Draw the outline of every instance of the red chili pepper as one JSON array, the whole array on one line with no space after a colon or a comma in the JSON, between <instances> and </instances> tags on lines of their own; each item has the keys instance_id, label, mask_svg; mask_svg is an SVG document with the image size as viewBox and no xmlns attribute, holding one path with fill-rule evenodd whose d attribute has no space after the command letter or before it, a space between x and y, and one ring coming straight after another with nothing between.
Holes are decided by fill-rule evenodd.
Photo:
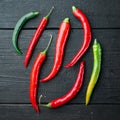
<instances>
[{"instance_id":1,"label":"red chili pepper","mask_svg":"<svg viewBox=\"0 0 120 120\"><path fill-rule=\"evenodd\" d=\"M62 61L63 57L65 44L69 33L70 27L69 18L65 18L61 24L59 29L58 34L56 41L56 47L54 60L54 64L52 69L49 75L46 77L40 80L40 82L44 82L48 81L54 77L55 77L55 76L58 72L61 66Z\"/></svg>"},{"instance_id":2,"label":"red chili pepper","mask_svg":"<svg viewBox=\"0 0 120 120\"><path fill-rule=\"evenodd\" d=\"M83 82L84 70L84 62L81 62L80 65L80 67L77 78L74 84L68 93L61 97L53 100L47 104L46 104L41 105L47 107L52 108L56 108L63 105L64 104L65 104L75 97L79 91L81 87Z\"/></svg>"},{"instance_id":3,"label":"red chili pepper","mask_svg":"<svg viewBox=\"0 0 120 120\"><path fill-rule=\"evenodd\" d=\"M50 45L52 38L52 34L51 37L47 47L43 52L40 52L36 58L36 59L32 67L32 70L30 76L30 91L29 96L30 94L30 100L32 104L32 105L36 111L37 112L39 112L39 110L36 100L37 88L38 84L38 80L39 70L42 64L46 58L46 53Z\"/></svg>"},{"instance_id":4,"label":"red chili pepper","mask_svg":"<svg viewBox=\"0 0 120 120\"><path fill-rule=\"evenodd\" d=\"M36 45L37 44L40 37L48 22L48 18L49 16L52 12L54 8L53 6L50 11L47 15L48 16L43 17L43 18L40 22L36 31L34 34L34 35L31 40L28 46L28 47L25 58L24 62L24 66L27 67L29 63L29 61L31 57L33 51Z\"/></svg>"},{"instance_id":5,"label":"red chili pepper","mask_svg":"<svg viewBox=\"0 0 120 120\"><path fill-rule=\"evenodd\" d=\"M82 24L82 26L84 30L84 40L82 46L77 53L73 58L65 67L66 68L68 68L72 66L81 58L88 48L90 44L91 40L91 30L89 22L87 18L83 12L79 9L74 6L72 7L73 13L73 14Z\"/></svg>"}]
</instances>

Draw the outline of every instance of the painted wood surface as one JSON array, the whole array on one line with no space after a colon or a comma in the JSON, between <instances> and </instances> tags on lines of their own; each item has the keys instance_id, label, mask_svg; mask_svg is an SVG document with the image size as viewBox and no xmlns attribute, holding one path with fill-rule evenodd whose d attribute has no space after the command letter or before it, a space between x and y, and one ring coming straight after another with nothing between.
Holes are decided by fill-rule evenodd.
<instances>
[{"instance_id":1,"label":"painted wood surface","mask_svg":"<svg viewBox=\"0 0 120 120\"><path fill-rule=\"evenodd\" d=\"M119 0L95 0L91 1L85 0L84 1L74 0L69 1L69 0L64 1L52 0L28 0L30 1L22 0L18 1L12 0L1 0L0 3L0 120L14 120L23 120L30 119L28 120L38 119L47 120L51 119L54 120L58 119L59 120L63 119L70 120L102 120L114 120L120 120L119 110L120 112L120 75L119 77L120 69L120 30L120 23L119 21L120 17L119 12L120 14ZM44 64L40 72L39 79L47 75L50 71L53 65L55 45L59 26L61 22L65 17L70 17L71 29L70 34L65 47L64 58L61 68L58 74L55 78L48 82L39 84L38 97L42 94L44 96L41 101L41 103L46 103L53 99L61 96L65 94L70 89L74 82L76 78L78 71L80 61L84 60L86 62L85 67L85 71L84 82L81 90L75 98L67 104L57 109L53 110L54 109L41 108L41 115L36 114L30 103L29 98L29 79L31 68L37 54L41 51L46 47L49 40L49 34L53 34L53 40L47 55L47 59ZM71 8L72 4L84 11L88 18L90 22L92 29L92 41L88 51L78 62L76 65L69 69L65 69L64 67L72 58L81 46L83 39L83 30L80 23L78 21L72 14ZM102 68L100 76L97 84L94 91L92 98L88 107L85 106L85 94L86 90L92 70L93 61L92 46L94 38L97 38L100 43L101 43L103 51L102 60ZM27 70L23 65L26 51L30 40L34 33L41 18L47 14L52 6L55 6L55 9L50 17L49 22L38 43L35 49L31 60ZM24 27L20 34L18 42L19 46L23 52L22 56L18 55L13 48L11 40L12 36L13 29L17 21L21 16L31 11L39 11L40 15L34 19L30 20Z\"/></svg>"}]
</instances>

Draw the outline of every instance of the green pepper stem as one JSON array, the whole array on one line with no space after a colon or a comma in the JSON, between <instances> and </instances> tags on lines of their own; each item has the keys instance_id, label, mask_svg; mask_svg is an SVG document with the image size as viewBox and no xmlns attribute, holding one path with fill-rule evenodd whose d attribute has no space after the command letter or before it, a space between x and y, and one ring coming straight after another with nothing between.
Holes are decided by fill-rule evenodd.
<instances>
[{"instance_id":1,"label":"green pepper stem","mask_svg":"<svg viewBox=\"0 0 120 120\"><path fill-rule=\"evenodd\" d=\"M48 50L50 46L52 39L52 34L50 34L50 39L48 44L44 51L41 53L45 54L46 54L46 53Z\"/></svg>"},{"instance_id":2,"label":"green pepper stem","mask_svg":"<svg viewBox=\"0 0 120 120\"><path fill-rule=\"evenodd\" d=\"M94 41L94 45L97 45L98 43L96 38Z\"/></svg>"},{"instance_id":3,"label":"green pepper stem","mask_svg":"<svg viewBox=\"0 0 120 120\"><path fill-rule=\"evenodd\" d=\"M40 106L41 104L41 100L43 96L44 95L40 95L39 98L38 102L39 104Z\"/></svg>"},{"instance_id":4,"label":"green pepper stem","mask_svg":"<svg viewBox=\"0 0 120 120\"><path fill-rule=\"evenodd\" d=\"M34 15L38 15L40 13L36 11L32 13L34 13Z\"/></svg>"},{"instance_id":5,"label":"green pepper stem","mask_svg":"<svg viewBox=\"0 0 120 120\"><path fill-rule=\"evenodd\" d=\"M38 104L39 102L39 106L41 106L51 108L51 107L50 103L46 104L41 104L41 100L43 96L44 95L40 95L39 97Z\"/></svg>"},{"instance_id":6,"label":"green pepper stem","mask_svg":"<svg viewBox=\"0 0 120 120\"><path fill-rule=\"evenodd\" d=\"M77 8L74 6L72 6L72 11L74 12Z\"/></svg>"},{"instance_id":7,"label":"green pepper stem","mask_svg":"<svg viewBox=\"0 0 120 120\"><path fill-rule=\"evenodd\" d=\"M68 22L69 24L69 18L66 18L62 21L64 22Z\"/></svg>"},{"instance_id":8,"label":"green pepper stem","mask_svg":"<svg viewBox=\"0 0 120 120\"><path fill-rule=\"evenodd\" d=\"M46 104L39 104L44 107L51 108L51 107L50 103Z\"/></svg>"},{"instance_id":9,"label":"green pepper stem","mask_svg":"<svg viewBox=\"0 0 120 120\"><path fill-rule=\"evenodd\" d=\"M44 18L48 19L48 18L54 9L54 7L53 5L49 12Z\"/></svg>"}]
</instances>

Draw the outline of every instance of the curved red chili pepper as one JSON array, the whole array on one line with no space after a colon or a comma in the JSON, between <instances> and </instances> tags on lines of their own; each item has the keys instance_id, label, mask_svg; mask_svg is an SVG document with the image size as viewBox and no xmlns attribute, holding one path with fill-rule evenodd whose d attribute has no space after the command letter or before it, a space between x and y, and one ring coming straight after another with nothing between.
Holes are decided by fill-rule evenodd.
<instances>
[{"instance_id":1,"label":"curved red chili pepper","mask_svg":"<svg viewBox=\"0 0 120 120\"><path fill-rule=\"evenodd\" d=\"M87 18L83 12L79 9L74 6L72 7L73 11L73 15L82 23L82 26L84 30L84 40L82 46L77 53L73 58L65 67L66 68L68 68L72 66L81 58L88 48L90 44L91 40L91 30L89 22Z\"/></svg>"},{"instance_id":2,"label":"curved red chili pepper","mask_svg":"<svg viewBox=\"0 0 120 120\"><path fill-rule=\"evenodd\" d=\"M37 44L40 37L48 22L48 18L52 11L53 11L54 7L52 7L52 8L48 14L47 16L43 17L43 18L40 22L37 29L32 38L28 46L28 47L25 58L24 62L24 66L27 67L29 63L29 61L31 57L33 51L36 45Z\"/></svg>"},{"instance_id":3,"label":"curved red chili pepper","mask_svg":"<svg viewBox=\"0 0 120 120\"><path fill-rule=\"evenodd\" d=\"M56 47L54 60L54 64L52 69L49 75L46 77L40 80L40 82L44 82L48 81L54 77L58 72L61 66L62 61L63 57L65 44L69 33L70 27L69 18L65 18L63 22L61 24L59 29L58 34L56 41Z\"/></svg>"},{"instance_id":4,"label":"curved red chili pepper","mask_svg":"<svg viewBox=\"0 0 120 120\"><path fill-rule=\"evenodd\" d=\"M38 80L39 70L46 57L44 54L40 53L40 55L39 53L36 59L32 68L32 71L30 77L30 100L32 104L32 105L36 111L37 112L39 112L39 110L36 100L37 88L38 84Z\"/></svg>"},{"instance_id":5,"label":"curved red chili pepper","mask_svg":"<svg viewBox=\"0 0 120 120\"><path fill-rule=\"evenodd\" d=\"M32 67L32 70L30 76L30 93L29 91L30 100L32 104L32 105L36 111L37 112L39 112L39 110L36 100L37 90L38 82L39 70L42 64L46 58L46 53L50 45L52 39L52 35L51 38L46 49L42 52L40 52L36 58L36 59Z\"/></svg>"},{"instance_id":6,"label":"curved red chili pepper","mask_svg":"<svg viewBox=\"0 0 120 120\"><path fill-rule=\"evenodd\" d=\"M81 87L83 82L84 70L84 62L82 62L81 61L80 66L77 78L74 84L68 93L61 97L53 100L47 104L45 105L44 103L43 106L51 108L56 108L63 105L64 104L65 104L75 97L79 91Z\"/></svg>"}]
</instances>

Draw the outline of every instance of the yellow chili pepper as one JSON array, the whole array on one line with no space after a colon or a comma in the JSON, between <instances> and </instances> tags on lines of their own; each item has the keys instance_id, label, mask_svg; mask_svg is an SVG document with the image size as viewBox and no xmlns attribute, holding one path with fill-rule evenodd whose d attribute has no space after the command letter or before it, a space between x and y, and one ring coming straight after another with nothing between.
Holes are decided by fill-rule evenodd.
<instances>
[{"instance_id":1,"label":"yellow chili pepper","mask_svg":"<svg viewBox=\"0 0 120 120\"><path fill-rule=\"evenodd\" d=\"M98 43L96 39L94 41L93 48L94 62L91 76L90 81L87 88L86 97L86 104L87 106L89 102L94 88L96 84L100 73L101 65L101 47L99 43Z\"/></svg>"}]
</instances>

